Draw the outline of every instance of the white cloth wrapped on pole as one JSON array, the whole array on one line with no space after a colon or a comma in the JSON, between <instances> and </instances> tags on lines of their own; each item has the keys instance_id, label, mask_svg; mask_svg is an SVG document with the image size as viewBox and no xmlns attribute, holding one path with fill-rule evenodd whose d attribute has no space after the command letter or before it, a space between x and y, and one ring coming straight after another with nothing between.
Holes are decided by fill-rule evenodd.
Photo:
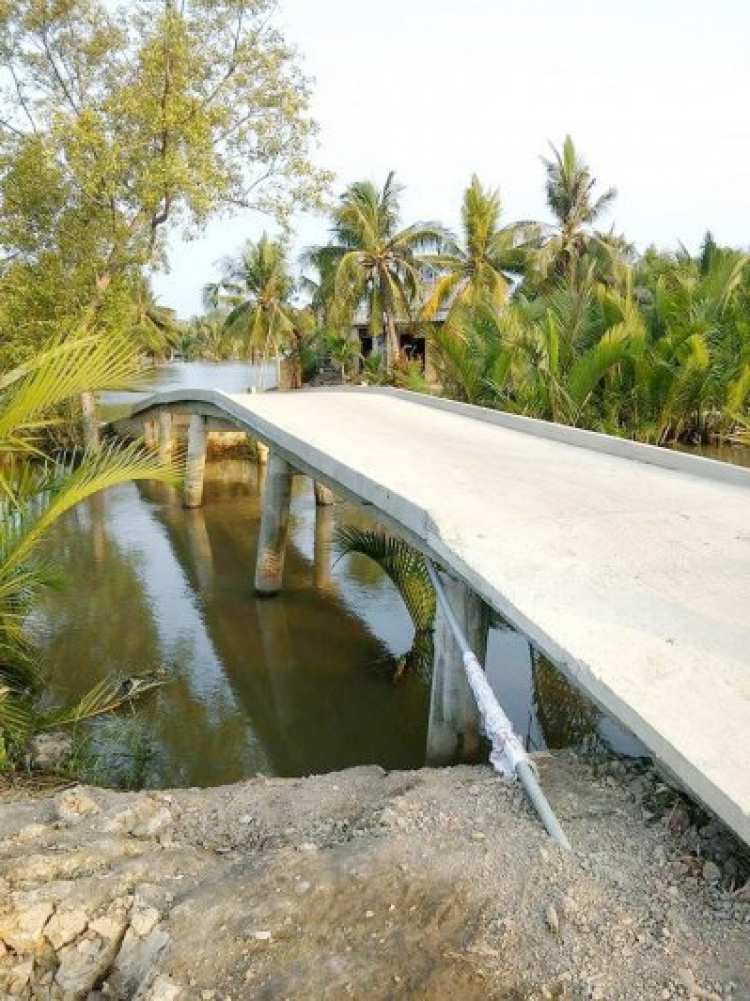
<instances>
[{"instance_id":1,"label":"white cloth wrapped on pole","mask_svg":"<svg viewBox=\"0 0 750 1001\"><path fill-rule=\"evenodd\" d=\"M490 761L494 768L506 778L515 778L518 764L523 761L534 767L522 743L513 730L511 722L497 701L480 664L473 652L469 651L463 654L463 661L466 674L482 719L484 731L492 746Z\"/></svg>"}]
</instances>

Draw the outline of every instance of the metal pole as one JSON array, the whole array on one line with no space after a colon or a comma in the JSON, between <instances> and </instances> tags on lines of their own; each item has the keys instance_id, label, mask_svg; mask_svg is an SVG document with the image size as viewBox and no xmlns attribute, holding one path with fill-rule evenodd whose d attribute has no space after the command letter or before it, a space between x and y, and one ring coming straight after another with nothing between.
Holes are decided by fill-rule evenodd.
<instances>
[{"instance_id":1,"label":"metal pole","mask_svg":"<svg viewBox=\"0 0 750 1001\"><path fill-rule=\"evenodd\" d=\"M537 779L534 769L519 740L513 733L510 721L499 704L452 610L434 565L430 559L426 557L426 565L439 602L462 654L469 681L482 717L486 734L493 744L508 748L513 772L522 784L534 809L553 840L563 848L570 850L571 845L542 790ZM494 749L491 759L497 768Z\"/></svg>"}]
</instances>

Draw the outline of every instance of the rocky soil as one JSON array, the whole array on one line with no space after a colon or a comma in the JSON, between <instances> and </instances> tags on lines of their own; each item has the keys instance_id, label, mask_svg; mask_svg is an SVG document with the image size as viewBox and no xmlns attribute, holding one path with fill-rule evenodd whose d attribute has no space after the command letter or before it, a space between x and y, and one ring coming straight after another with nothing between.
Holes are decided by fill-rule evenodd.
<instances>
[{"instance_id":1,"label":"rocky soil","mask_svg":"<svg viewBox=\"0 0 750 1001\"><path fill-rule=\"evenodd\" d=\"M390 773L371 767L300 780L261 778L221 789L125 794L78 786L53 795L5 794L0 801L0 990L8 998L70 999L105 998L175 1001L315 999L458 999L605 999L611 1001L727 998L750 1001L750 884L745 886L741 858L729 873L684 843L685 830L675 830L674 815L657 816L634 784L644 778L591 768L569 754L539 760L543 783L575 847L570 854L552 845L528 810L521 791L482 767Z\"/></svg>"}]
</instances>

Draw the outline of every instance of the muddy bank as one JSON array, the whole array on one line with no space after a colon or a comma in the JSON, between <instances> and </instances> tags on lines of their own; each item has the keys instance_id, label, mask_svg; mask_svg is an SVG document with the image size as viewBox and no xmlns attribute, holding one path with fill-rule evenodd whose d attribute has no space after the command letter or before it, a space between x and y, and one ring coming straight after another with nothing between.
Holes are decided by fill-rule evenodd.
<instances>
[{"instance_id":1,"label":"muddy bank","mask_svg":"<svg viewBox=\"0 0 750 1001\"><path fill-rule=\"evenodd\" d=\"M481 767L386 773L374 767L306 779L259 779L218 789L128 794L81 788L41 798L5 795L0 810L0 986L6 996L31 998L210 999L547 999L750 999L750 893L721 886L712 870L698 872L665 822L649 822L623 780L597 774L568 754L539 762L545 787L575 846L569 855L553 846L527 810L521 791Z\"/></svg>"}]
</instances>

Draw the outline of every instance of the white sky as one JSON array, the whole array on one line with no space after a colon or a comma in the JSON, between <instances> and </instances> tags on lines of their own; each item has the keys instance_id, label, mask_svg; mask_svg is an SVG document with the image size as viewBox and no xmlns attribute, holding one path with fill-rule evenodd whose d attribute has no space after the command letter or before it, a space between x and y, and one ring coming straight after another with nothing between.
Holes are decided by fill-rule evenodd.
<instances>
[{"instance_id":1,"label":"white sky","mask_svg":"<svg viewBox=\"0 0 750 1001\"><path fill-rule=\"evenodd\" d=\"M680 240L693 249L709 227L719 242L746 247L750 241L750 0L281 0L279 19L289 39L298 45L306 71L315 78L314 113L321 127L318 163L336 172L336 192L354 179L371 178L380 183L391 168L406 188L403 200L404 223L433 218L456 227L462 193L472 172L501 191L507 219L546 217L541 156L570 133L602 187L615 185L620 193L608 220L642 248L650 242L673 248ZM173 245L170 273L154 282L161 301L186 316L199 311L201 286L216 275L216 261L273 226L267 218L250 215L215 222L198 242ZM327 221L309 216L297 221L297 248L326 239Z\"/></svg>"}]
</instances>

